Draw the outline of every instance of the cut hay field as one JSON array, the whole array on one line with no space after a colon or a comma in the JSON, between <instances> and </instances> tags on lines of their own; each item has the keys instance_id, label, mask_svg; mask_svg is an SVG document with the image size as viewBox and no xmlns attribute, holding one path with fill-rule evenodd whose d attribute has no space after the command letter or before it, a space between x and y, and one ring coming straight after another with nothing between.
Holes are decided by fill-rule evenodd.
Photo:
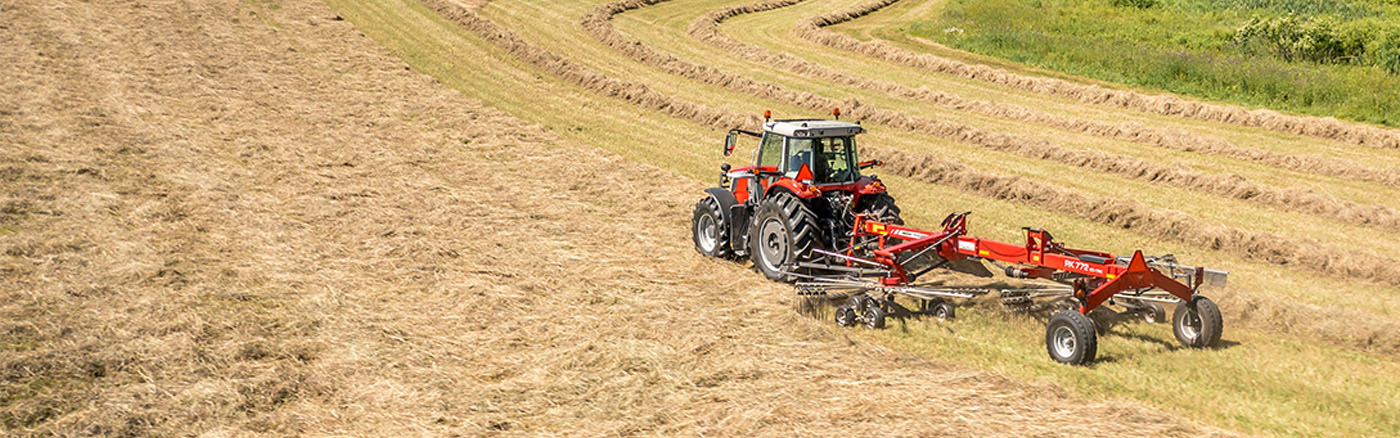
<instances>
[{"instance_id":1,"label":"cut hay field","mask_svg":"<svg viewBox=\"0 0 1400 438\"><path fill-rule=\"evenodd\" d=\"M578 435L1383 436L1400 432L1400 142L1400 131L1097 86L1077 78L990 67L913 44L854 39L931 2L883 0L349 0L219 1L0 3L0 207L0 428L7 435ZM819 115L837 106L870 129L862 144L913 225L932 224L951 211L970 211L973 234L1014 241L1022 226L1043 227L1074 246L1174 254L1185 262L1231 271L1231 287L1207 292L1227 318L1223 346L1209 351L1178 348L1167 325L1120 324L1101 339L1098 362L1088 367L1058 366L1044 355L1042 320L1003 312L994 302L969 303L954 321L902 321L883 331L841 329L795 312L793 291L738 264L703 258L690 247L690 206L717 177L723 130L756 125L765 109L781 117ZM729 163L749 160L746 144Z\"/></svg>"}]
</instances>

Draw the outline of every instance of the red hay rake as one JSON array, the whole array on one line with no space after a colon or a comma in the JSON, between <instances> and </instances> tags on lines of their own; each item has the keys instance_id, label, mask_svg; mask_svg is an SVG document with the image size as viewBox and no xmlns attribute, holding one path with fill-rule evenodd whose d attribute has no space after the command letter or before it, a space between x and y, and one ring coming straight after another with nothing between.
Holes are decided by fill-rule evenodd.
<instances>
[{"instance_id":1,"label":"red hay rake","mask_svg":"<svg viewBox=\"0 0 1400 438\"><path fill-rule=\"evenodd\" d=\"M996 291L1008 308L1029 311L1060 307L1064 310L1050 318L1046 333L1047 351L1057 361L1076 365L1092 361L1097 353L1096 322L1086 316L1105 303L1118 304L1152 322L1164 322L1166 313L1159 303L1181 303L1174 315L1175 335L1186 346L1201 348L1216 346L1223 326L1218 308L1197 290L1204 284L1225 285L1227 272L1180 265L1170 256L1146 258L1140 250L1129 257L1118 257L1110 253L1068 247L1056 241L1048 231L1027 227L1025 244L1013 244L967 235L968 212L951 214L942 222L943 230L934 232L878 221L859 214L848 247L841 251L814 249L809 260L796 263L799 295L843 302L834 315L839 325L850 326L862 323L872 328L883 328L885 316L895 313L922 314L946 319L955 316L949 298L971 298ZM919 276L960 262L982 260L1001 267L1010 278L1051 280L1057 284L1021 288L973 287L944 287L917 283ZM920 301L919 311L907 311L893 302L897 295Z\"/></svg>"}]
</instances>

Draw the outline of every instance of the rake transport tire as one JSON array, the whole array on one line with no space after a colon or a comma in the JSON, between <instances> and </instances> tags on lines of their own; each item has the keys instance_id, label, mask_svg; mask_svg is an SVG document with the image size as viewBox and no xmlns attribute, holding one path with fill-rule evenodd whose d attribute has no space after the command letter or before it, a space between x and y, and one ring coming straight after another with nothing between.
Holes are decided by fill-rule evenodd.
<instances>
[{"instance_id":1,"label":"rake transport tire","mask_svg":"<svg viewBox=\"0 0 1400 438\"><path fill-rule=\"evenodd\" d=\"M1080 365L1093 361L1097 353L1097 335L1094 322L1088 317L1074 310L1065 310L1058 313L1051 318L1047 326L1046 341L1047 350L1052 359L1065 364Z\"/></svg>"},{"instance_id":2,"label":"rake transport tire","mask_svg":"<svg viewBox=\"0 0 1400 438\"><path fill-rule=\"evenodd\" d=\"M787 273L797 269L797 262L808 256L812 248L818 246L820 230L816 214L800 199L788 193L778 193L760 203L754 214L754 221L750 227L750 254L756 268L767 278L774 281L789 282L795 279Z\"/></svg>"},{"instance_id":3,"label":"rake transport tire","mask_svg":"<svg viewBox=\"0 0 1400 438\"><path fill-rule=\"evenodd\" d=\"M1173 313L1173 330L1176 337L1183 345L1194 348L1211 348L1216 346L1220 340L1223 327L1222 316L1217 306L1208 298L1201 296L1196 296L1192 300L1180 302Z\"/></svg>"},{"instance_id":4,"label":"rake transport tire","mask_svg":"<svg viewBox=\"0 0 1400 438\"><path fill-rule=\"evenodd\" d=\"M692 235L696 250L706 256L722 258L729 258L733 256L730 246L729 225L724 219L718 202L712 197L704 197L696 204L693 215L692 224Z\"/></svg>"}]
</instances>

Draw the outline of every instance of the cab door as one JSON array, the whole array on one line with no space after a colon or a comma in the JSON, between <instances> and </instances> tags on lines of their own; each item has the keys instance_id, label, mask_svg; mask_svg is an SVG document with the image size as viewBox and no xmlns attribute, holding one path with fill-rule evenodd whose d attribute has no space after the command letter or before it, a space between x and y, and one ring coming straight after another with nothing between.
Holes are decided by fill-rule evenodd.
<instances>
[{"instance_id":1,"label":"cab door","mask_svg":"<svg viewBox=\"0 0 1400 438\"><path fill-rule=\"evenodd\" d=\"M782 163L784 154L784 136L765 131L761 140L755 164L755 173L764 172L778 172ZM778 177L770 176L758 178L760 187L753 190L752 199L756 201L761 200L767 187Z\"/></svg>"}]
</instances>

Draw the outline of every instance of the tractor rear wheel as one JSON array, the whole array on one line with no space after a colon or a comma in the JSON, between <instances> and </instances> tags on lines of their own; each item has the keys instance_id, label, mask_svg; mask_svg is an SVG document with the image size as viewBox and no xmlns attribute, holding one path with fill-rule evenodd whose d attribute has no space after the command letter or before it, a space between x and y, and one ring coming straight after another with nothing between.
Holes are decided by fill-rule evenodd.
<instances>
[{"instance_id":1,"label":"tractor rear wheel","mask_svg":"<svg viewBox=\"0 0 1400 438\"><path fill-rule=\"evenodd\" d=\"M1201 296L1196 296L1192 300L1179 303L1173 314L1173 330L1176 337L1183 345L1194 348L1208 348L1216 346L1220 339L1223 326L1222 316L1217 306L1208 298Z\"/></svg>"},{"instance_id":2,"label":"tractor rear wheel","mask_svg":"<svg viewBox=\"0 0 1400 438\"><path fill-rule=\"evenodd\" d=\"M903 225L904 223L900 215L902 210L897 206L893 197L886 193L875 194L865 195L860 198L858 212L875 216L880 222L898 225Z\"/></svg>"},{"instance_id":3,"label":"tractor rear wheel","mask_svg":"<svg viewBox=\"0 0 1400 438\"><path fill-rule=\"evenodd\" d=\"M726 258L731 256L729 233L729 225L724 219L718 202L713 198L708 196L697 202L694 210L692 222L692 233L696 250L703 255L714 257Z\"/></svg>"},{"instance_id":4,"label":"tractor rear wheel","mask_svg":"<svg viewBox=\"0 0 1400 438\"><path fill-rule=\"evenodd\" d=\"M1085 364L1094 360L1097 353L1097 336L1094 322L1088 317L1074 310L1064 310L1052 317L1047 326L1046 339L1047 350L1052 359L1062 363L1077 365Z\"/></svg>"},{"instance_id":5,"label":"tractor rear wheel","mask_svg":"<svg viewBox=\"0 0 1400 438\"><path fill-rule=\"evenodd\" d=\"M770 280L787 282L796 279L788 273L797 270L797 262L808 256L811 249L818 244L820 231L815 213L800 199L787 193L779 193L761 202L755 211L754 221L750 227L750 255L757 269Z\"/></svg>"}]
</instances>

